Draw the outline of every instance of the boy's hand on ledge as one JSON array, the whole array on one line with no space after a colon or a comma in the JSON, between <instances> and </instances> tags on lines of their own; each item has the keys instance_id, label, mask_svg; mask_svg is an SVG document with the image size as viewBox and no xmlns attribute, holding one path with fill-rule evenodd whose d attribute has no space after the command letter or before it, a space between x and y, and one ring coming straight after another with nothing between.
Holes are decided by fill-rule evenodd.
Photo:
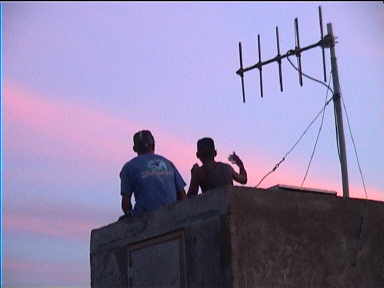
<instances>
[{"instance_id":1,"label":"boy's hand on ledge","mask_svg":"<svg viewBox=\"0 0 384 288\"><path fill-rule=\"evenodd\" d=\"M124 214L119 217L117 221L119 221L127 219L133 216L132 211L130 211L126 214Z\"/></svg>"}]
</instances>

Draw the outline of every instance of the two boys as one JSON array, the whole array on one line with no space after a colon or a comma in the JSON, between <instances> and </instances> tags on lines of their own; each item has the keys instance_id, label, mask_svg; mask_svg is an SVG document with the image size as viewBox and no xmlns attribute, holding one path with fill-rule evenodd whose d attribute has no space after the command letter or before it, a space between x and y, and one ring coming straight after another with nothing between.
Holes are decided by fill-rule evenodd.
<instances>
[{"instance_id":1,"label":"two boys","mask_svg":"<svg viewBox=\"0 0 384 288\"><path fill-rule=\"evenodd\" d=\"M162 156L155 154L155 143L154 138L150 131L143 130L136 133L133 138L134 145L132 150L137 153L137 157L133 158L124 165L120 173L122 202L121 201L122 209L125 215L136 215L148 211L152 211L157 209L164 205L170 204L187 197L184 188L186 185L180 174L172 162ZM247 180L247 173L241 160L235 153L230 156L230 160L239 167L239 174L230 165L213 160L217 154L213 139L209 138L202 138L197 143L197 149L196 156L203 163L200 168L197 163L192 167L191 174L191 181L188 193L188 198L198 194L198 188L200 187L203 193L214 188L229 185L233 185L233 180L242 184L246 184ZM132 194L134 194L136 203L133 209L130 201Z\"/></svg>"}]
</instances>

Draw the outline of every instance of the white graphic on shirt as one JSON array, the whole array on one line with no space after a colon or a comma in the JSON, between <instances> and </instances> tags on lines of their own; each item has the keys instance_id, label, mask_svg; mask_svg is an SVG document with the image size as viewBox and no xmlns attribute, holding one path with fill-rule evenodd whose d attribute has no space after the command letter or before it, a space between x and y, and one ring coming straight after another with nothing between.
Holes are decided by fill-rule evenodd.
<instances>
[{"instance_id":1,"label":"white graphic on shirt","mask_svg":"<svg viewBox=\"0 0 384 288\"><path fill-rule=\"evenodd\" d=\"M141 174L142 178L145 178L151 176L168 176L172 175L172 171L169 171L165 162L166 161L160 160L150 160L147 165L148 169L148 170L142 172Z\"/></svg>"},{"instance_id":2,"label":"white graphic on shirt","mask_svg":"<svg viewBox=\"0 0 384 288\"><path fill-rule=\"evenodd\" d=\"M168 171L166 163L162 160L150 160L147 165L150 170L155 171Z\"/></svg>"}]
</instances>

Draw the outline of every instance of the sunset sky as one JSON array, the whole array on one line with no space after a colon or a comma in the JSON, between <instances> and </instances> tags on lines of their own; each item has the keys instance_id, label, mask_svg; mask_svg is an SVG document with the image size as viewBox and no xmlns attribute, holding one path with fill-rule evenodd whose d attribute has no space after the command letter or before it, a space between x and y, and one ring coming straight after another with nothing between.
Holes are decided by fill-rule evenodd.
<instances>
[{"instance_id":1,"label":"sunset sky","mask_svg":"<svg viewBox=\"0 0 384 288\"><path fill-rule=\"evenodd\" d=\"M189 186L191 168L195 162L196 140L209 135L215 140L219 160L227 162L227 157L233 150L242 158L249 175L248 186L254 186L284 156L324 104L326 91L324 87L305 78L303 87L299 86L297 73L287 61L283 62L284 93L280 93L277 64L268 65L263 69L264 98L260 97L258 71L248 72L245 77L247 103L242 103L240 79L234 72L239 68L238 41L242 41L244 66L257 63L257 34L261 35L263 60L276 56L275 25L279 25L281 53L294 48L294 18L299 17L300 41L303 47L319 41L318 6L322 6L325 32L327 23L331 22L338 42L336 46L342 95L347 108L360 162L366 181L368 198L384 201L383 152L384 92L384 3L377 2L190 2L136 2L2 2L2 125L4 138L2 143L3 241L3 265L4 287L20 288L33 287L90 287L89 254L90 230L114 222L121 215L119 173L124 163L136 155L132 150L132 136L137 130L151 129L156 141L156 153L171 159ZM305 186L336 191L342 196L340 166L337 154L333 108L332 102L326 109L323 127ZM277 170L262 183L263 188L279 184L300 186L313 148L320 123L320 118ZM365 197L344 113L351 197ZM322 80L321 48L315 48L302 55L302 71ZM330 73L330 59L328 49L326 55L327 68Z\"/></svg>"}]
</instances>

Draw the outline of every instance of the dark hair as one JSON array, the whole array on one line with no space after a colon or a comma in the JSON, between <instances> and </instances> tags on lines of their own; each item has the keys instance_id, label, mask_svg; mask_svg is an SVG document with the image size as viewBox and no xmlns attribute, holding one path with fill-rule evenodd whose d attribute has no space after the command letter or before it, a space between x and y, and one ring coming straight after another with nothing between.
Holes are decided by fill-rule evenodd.
<instances>
[{"instance_id":1,"label":"dark hair","mask_svg":"<svg viewBox=\"0 0 384 288\"><path fill-rule=\"evenodd\" d=\"M137 132L136 132L133 137L134 146L133 148L135 152L140 153L144 153L149 152L154 150L154 145L155 143L154 138L152 134L149 130L142 130Z\"/></svg>"},{"instance_id":2,"label":"dark hair","mask_svg":"<svg viewBox=\"0 0 384 288\"><path fill-rule=\"evenodd\" d=\"M199 139L197 143L197 156L200 158L207 159L212 158L212 159L216 156L216 152L214 143L213 139L208 137L204 137L204 138Z\"/></svg>"}]
</instances>

